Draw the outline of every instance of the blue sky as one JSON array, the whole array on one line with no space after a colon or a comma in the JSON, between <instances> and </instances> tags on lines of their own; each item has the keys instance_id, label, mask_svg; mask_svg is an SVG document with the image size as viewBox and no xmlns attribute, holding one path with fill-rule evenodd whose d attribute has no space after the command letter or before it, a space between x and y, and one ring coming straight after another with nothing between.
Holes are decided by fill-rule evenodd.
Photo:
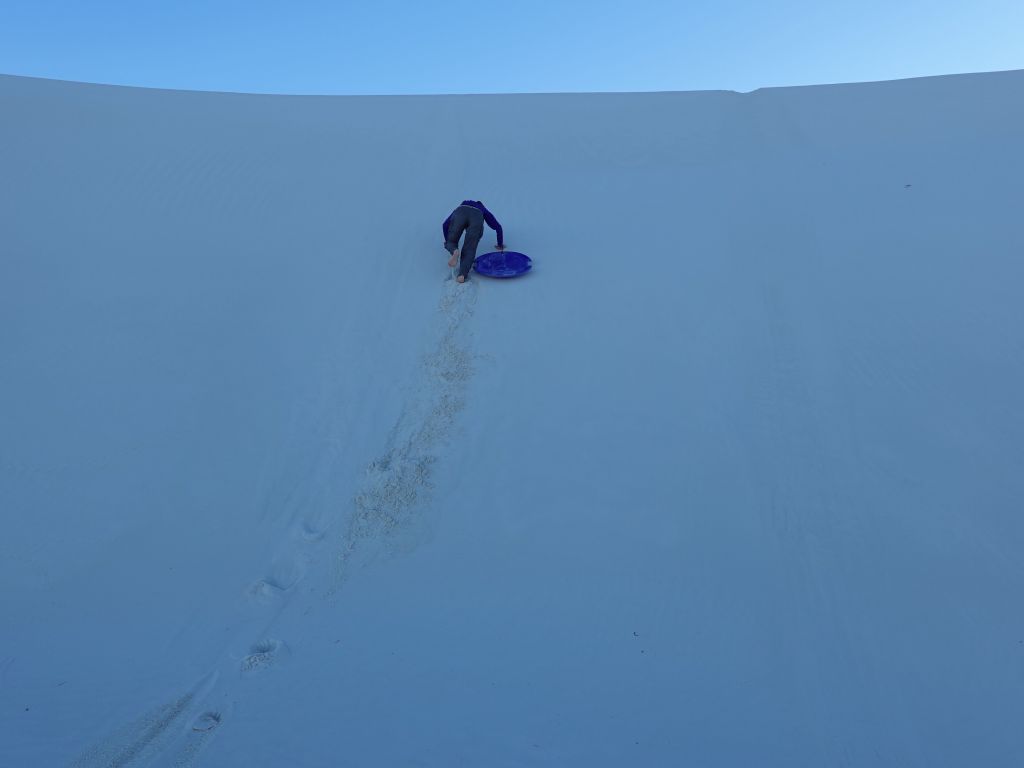
<instances>
[{"instance_id":1,"label":"blue sky","mask_svg":"<svg viewBox=\"0 0 1024 768\"><path fill-rule=\"evenodd\" d=\"M52 0L4 0L0 5L0 73L158 87L285 93L361 94L752 89L756 87L887 79L949 73L1024 68L1024 0L863 0L857 3L822 0L633 0L509 0L503 3L430 3L405 0L267 2L258 0L56 2Z\"/></svg>"}]
</instances>

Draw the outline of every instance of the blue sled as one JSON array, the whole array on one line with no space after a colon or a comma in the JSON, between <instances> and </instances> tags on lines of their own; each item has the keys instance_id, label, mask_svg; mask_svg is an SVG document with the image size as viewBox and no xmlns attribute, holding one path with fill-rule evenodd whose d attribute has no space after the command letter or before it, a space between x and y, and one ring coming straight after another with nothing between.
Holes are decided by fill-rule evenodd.
<instances>
[{"instance_id":1,"label":"blue sled","mask_svg":"<svg viewBox=\"0 0 1024 768\"><path fill-rule=\"evenodd\" d=\"M503 251L484 254L476 258L474 264L475 271L482 275L497 278L507 278L516 277L524 274L532 268L532 260L525 254L513 251Z\"/></svg>"}]
</instances>

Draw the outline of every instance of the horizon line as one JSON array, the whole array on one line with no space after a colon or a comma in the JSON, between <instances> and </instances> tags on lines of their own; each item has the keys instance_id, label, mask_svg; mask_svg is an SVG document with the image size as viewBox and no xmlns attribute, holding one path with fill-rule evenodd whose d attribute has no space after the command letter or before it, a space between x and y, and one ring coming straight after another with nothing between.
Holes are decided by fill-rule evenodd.
<instances>
[{"instance_id":1,"label":"horizon line","mask_svg":"<svg viewBox=\"0 0 1024 768\"><path fill-rule=\"evenodd\" d=\"M180 93L239 96L307 98L423 98L448 97L545 96L620 95L641 95L699 93L728 93L744 95L770 90L892 83L920 80L1024 72L1024 68L959 72L880 79L761 86L750 90L743 90L720 88L694 89L663 89L620 91L615 90L603 91L529 91L446 93L442 92L414 93L294 93L267 91L239 91L227 90L179 88L81 80L0 72L0 77L5 78L34 80L73 85Z\"/></svg>"}]
</instances>

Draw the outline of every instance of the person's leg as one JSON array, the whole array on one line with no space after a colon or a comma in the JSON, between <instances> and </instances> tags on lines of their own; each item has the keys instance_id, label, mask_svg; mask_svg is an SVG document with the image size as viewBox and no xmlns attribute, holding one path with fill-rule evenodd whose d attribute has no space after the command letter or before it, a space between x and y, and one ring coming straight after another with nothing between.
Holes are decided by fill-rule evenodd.
<instances>
[{"instance_id":1,"label":"person's leg","mask_svg":"<svg viewBox=\"0 0 1024 768\"><path fill-rule=\"evenodd\" d=\"M458 243L464 231L466 230L470 223L469 219L464 208L460 207L453 212L450 222L445 244L446 250L451 254L451 258L448 263L450 267L454 267L459 259L459 254Z\"/></svg>"},{"instance_id":2,"label":"person's leg","mask_svg":"<svg viewBox=\"0 0 1024 768\"><path fill-rule=\"evenodd\" d=\"M472 268L475 258L478 244L483 235L483 214L475 209L471 209L477 216L472 216L467 228L461 254L459 274L464 280Z\"/></svg>"}]
</instances>

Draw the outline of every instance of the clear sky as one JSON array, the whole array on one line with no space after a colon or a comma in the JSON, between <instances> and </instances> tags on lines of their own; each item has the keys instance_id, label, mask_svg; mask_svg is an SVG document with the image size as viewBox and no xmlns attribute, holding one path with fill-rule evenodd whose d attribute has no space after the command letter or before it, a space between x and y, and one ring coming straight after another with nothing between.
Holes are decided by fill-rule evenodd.
<instances>
[{"instance_id":1,"label":"clear sky","mask_svg":"<svg viewBox=\"0 0 1024 768\"><path fill-rule=\"evenodd\" d=\"M888 79L939 74L1024 68L1024 0L679 0L518 0L448 3L407 0L293 0L165 0L0 0L0 73L169 88L286 93L370 94L732 89L745 91L767 86Z\"/></svg>"}]
</instances>

